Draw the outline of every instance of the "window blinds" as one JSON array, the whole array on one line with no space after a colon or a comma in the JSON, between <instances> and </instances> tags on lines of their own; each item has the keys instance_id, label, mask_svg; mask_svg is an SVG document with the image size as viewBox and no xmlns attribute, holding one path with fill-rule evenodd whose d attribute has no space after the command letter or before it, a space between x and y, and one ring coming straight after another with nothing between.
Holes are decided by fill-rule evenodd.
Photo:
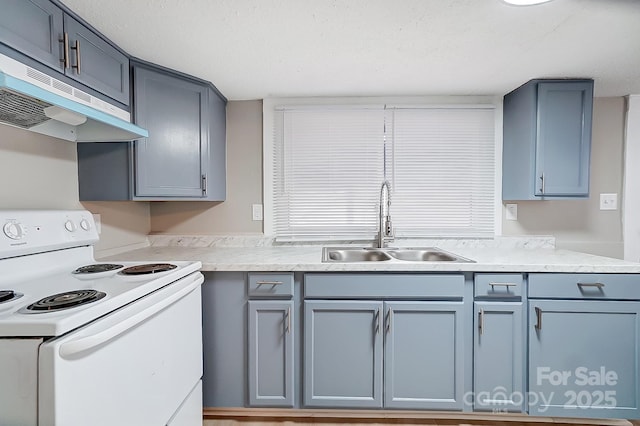
<instances>
[{"instance_id":1,"label":"window blinds","mask_svg":"<svg viewBox=\"0 0 640 426\"><path fill-rule=\"evenodd\" d=\"M380 186L385 176L392 184L391 213L396 236L451 237L492 236L494 231L494 111L492 107L397 108L316 106L279 108L275 110L273 164L273 228L277 241L291 241L373 239L377 233Z\"/></svg>"}]
</instances>

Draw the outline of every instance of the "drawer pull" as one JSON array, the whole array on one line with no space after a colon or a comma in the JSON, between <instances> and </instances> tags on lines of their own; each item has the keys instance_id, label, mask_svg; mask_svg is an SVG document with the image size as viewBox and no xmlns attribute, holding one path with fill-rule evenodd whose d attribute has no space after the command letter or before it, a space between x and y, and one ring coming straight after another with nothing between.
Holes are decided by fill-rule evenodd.
<instances>
[{"instance_id":1,"label":"drawer pull","mask_svg":"<svg viewBox=\"0 0 640 426\"><path fill-rule=\"evenodd\" d=\"M277 285L281 285L284 283L281 281L268 281L262 280L255 283L258 285L270 285L274 286Z\"/></svg>"},{"instance_id":2,"label":"drawer pull","mask_svg":"<svg viewBox=\"0 0 640 426\"><path fill-rule=\"evenodd\" d=\"M290 306L287 310L287 328L286 330L287 334L290 334L291 330L291 310Z\"/></svg>"},{"instance_id":3,"label":"drawer pull","mask_svg":"<svg viewBox=\"0 0 640 426\"><path fill-rule=\"evenodd\" d=\"M489 284L493 291L495 286L500 287L506 287L507 291L508 291L510 287L517 287L517 283L512 283L504 282L506 283L496 282L490 282Z\"/></svg>"},{"instance_id":4,"label":"drawer pull","mask_svg":"<svg viewBox=\"0 0 640 426\"><path fill-rule=\"evenodd\" d=\"M380 330L380 309L378 308L375 313L374 316L375 330L375 334L379 334Z\"/></svg>"},{"instance_id":5,"label":"drawer pull","mask_svg":"<svg viewBox=\"0 0 640 426\"><path fill-rule=\"evenodd\" d=\"M600 290L602 290L602 289L605 285L604 283L596 282L592 283L577 283L577 285L579 288L588 287L596 287Z\"/></svg>"},{"instance_id":6,"label":"drawer pull","mask_svg":"<svg viewBox=\"0 0 640 426\"><path fill-rule=\"evenodd\" d=\"M535 307L536 319L535 329L537 330L541 330L542 326L542 309L537 307Z\"/></svg>"},{"instance_id":7,"label":"drawer pull","mask_svg":"<svg viewBox=\"0 0 640 426\"><path fill-rule=\"evenodd\" d=\"M478 329L479 327L479 333L482 337L484 330L484 310L482 309L480 309L478 316L479 324Z\"/></svg>"}]
</instances>

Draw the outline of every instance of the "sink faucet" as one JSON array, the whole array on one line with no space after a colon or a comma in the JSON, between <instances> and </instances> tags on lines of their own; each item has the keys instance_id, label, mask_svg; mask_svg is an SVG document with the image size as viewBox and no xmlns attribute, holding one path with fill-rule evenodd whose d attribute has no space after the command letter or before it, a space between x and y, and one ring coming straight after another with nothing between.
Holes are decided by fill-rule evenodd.
<instances>
[{"instance_id":1,"label":"sink faucet","mask_svg":"<svg viewBox=\"0 0 640 426\"><path fill-rule=\"evenodd\" d=\"M384 248L388 242L394 241L394 237L390 213L391 199L390 183L386 180L381 184L380 195L379 228L377 242L377 248ZM385 212L384 196L386 191L386 198L387 196L386 207L386 215Z\"/></svg>"}]
</instances>

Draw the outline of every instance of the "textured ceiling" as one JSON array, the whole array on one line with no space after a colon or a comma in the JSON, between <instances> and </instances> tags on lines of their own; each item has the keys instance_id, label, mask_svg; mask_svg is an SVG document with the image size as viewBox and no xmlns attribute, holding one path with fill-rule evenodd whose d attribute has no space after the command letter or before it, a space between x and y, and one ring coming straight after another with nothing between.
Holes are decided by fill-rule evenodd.
<instances>
[{"instance_id":1,"label":"textured ceiling","mask_svg":"<svg viewBox=\"0 0 640 426\"><path fill-rule=\"evenodd\" d=\"M640 93L640 0L555 0L538 6L516 7L497 0L62 0L65 4L134 56L211 81L231 100L292 96L472 95L503 95L533 77L590 77L596 79L595 96L618 96Z\"/></svg>"}]
</instances>

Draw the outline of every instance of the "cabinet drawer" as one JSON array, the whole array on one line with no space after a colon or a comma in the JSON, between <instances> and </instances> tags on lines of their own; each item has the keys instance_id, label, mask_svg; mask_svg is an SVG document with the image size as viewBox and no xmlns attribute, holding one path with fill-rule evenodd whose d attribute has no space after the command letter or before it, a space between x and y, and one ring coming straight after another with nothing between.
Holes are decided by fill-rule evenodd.
<instances>
[{"instance_id":1,"label":"cabinet drawer","mask_svg":"<svg viewBox=\"0 0 640 426\"><path fill-rule=\"evenodd\" d=\"M474 293L475 297L492 298L518 298L522 296L523 279L522 274L475 274L474 279Z\"/></svg>"},{"instance_id":2,"label":"cabinet drawer","mask_svg":"<svg viewBox=\"0 0 640 426\"><path fill-rule=\"evenodd\" d=\"M293 297L293 284L294 280L293 273L248 273L248 296L271 297Z\"/></svg>"},{"instance_id":3,"label":"cabinet drawer","mask_svg":"<svg viewBox=\"0 0 640 426\"><path fill-rule=\"evenodd\" d=\"M539 298L588 299L607 299L640 300L640 274L529 274L529 298Z\"/></svg>"},{"instance_id":4,"label":"cabinet drawer","mask_svg":"<svg viewBox=\"0 0 640 426\"><path fill-rule=\"evenodd\" d=\"M449 300L462 298L464 293L464 276L460 274L362 274L329 273L305 273L304 284L305 298L319 298L330 299L353 298L365 299L396 298Z\"/></svg>"}]
</instances>

